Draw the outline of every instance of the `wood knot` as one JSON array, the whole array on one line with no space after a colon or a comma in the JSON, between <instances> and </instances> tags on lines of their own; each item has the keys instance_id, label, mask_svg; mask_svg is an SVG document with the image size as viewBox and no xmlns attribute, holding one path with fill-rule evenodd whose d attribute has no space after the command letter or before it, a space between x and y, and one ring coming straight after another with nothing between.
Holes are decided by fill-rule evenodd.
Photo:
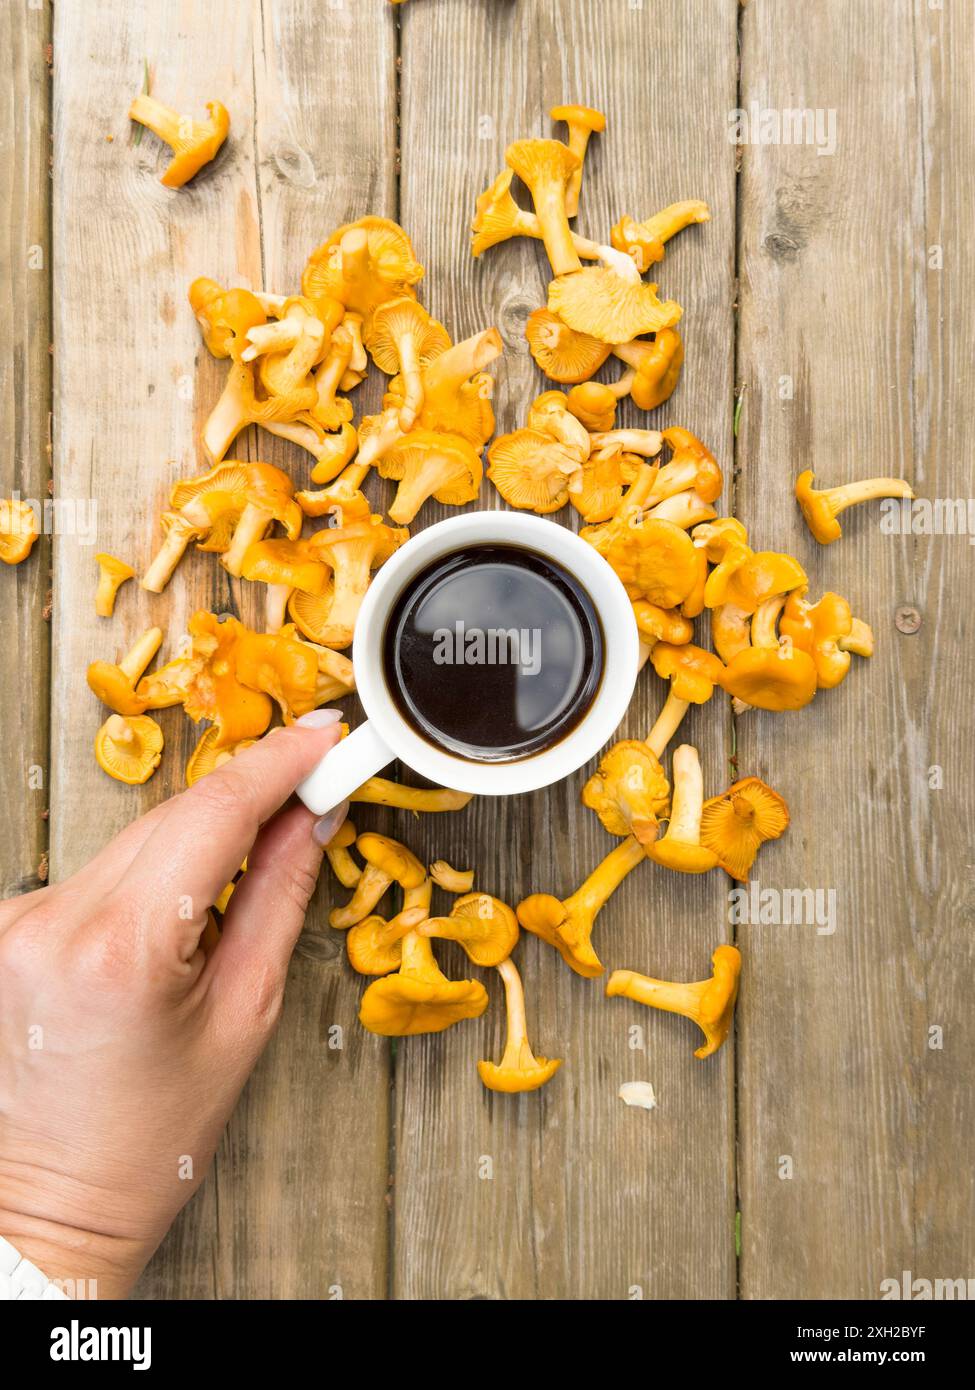
<instances>
[{"instance_id":1,"label":"wood knot","mask_svg":"<svg viewBox=\"0 0 975 1390\"><path fill-rule=\"evenodd\" d=\"M273 155L275 167L283 178L298 187L309 188L316 184L316 176L313 162L309 154L297 144L286 142L278 146Z\"/></svg>"}]
</instances>

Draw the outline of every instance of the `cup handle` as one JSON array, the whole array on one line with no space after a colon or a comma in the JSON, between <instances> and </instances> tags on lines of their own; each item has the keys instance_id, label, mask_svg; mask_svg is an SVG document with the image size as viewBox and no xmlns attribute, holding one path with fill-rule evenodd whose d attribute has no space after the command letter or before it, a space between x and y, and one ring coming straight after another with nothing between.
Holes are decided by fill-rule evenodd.
<instances>
[{"instance_id":1,"label":"cup handle","mask_svg":"<svg viewBox=\"0 0 975 1390\"><path fill-rule=\"evenodd\" d=\"M379 736L368 720L334 746L296 789L298 796L313 813L320 816L337 806L366 781L395 759L396 755Z\"/></svg>"}]
</instances>

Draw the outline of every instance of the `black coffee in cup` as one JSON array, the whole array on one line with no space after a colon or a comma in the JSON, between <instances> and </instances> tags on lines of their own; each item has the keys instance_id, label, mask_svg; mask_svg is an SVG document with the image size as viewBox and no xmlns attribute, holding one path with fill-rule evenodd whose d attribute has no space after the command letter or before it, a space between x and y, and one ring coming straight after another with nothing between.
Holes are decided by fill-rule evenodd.
<instances>
[{"instance_id":1,"label":"black coffee in cup","mask_svg":"<svg viewBox=\"0 0 975 1390\"><path fill-rule=\"evenodd\" d=\"M580 723L596 696L602 673L604 638L592 599L571 574L539 552L512 545L486 544L443 556L414 577L397 599L388 619L383 640L384 673L388 690L402 717L425 739L449 752L478 761L510 761L531 756L554 746Z\"/></svg>"}]
</instances>

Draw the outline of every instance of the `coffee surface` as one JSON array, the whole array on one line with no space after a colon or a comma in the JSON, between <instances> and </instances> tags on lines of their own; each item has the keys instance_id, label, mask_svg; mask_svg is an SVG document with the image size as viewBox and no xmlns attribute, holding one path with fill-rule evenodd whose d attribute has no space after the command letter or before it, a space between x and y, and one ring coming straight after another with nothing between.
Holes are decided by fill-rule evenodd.
<instances>
[{"instance_id":1,"label":"coffee surface","mask_svg":"<svg viewBox=\"0 0 975 1390\"><path fill-rule=\"evenodd\" d=\"M415 577L399 597L389 617L384 637L384 673L390 694L406 721L427 740L453 753L479 761L509 761L529 756L556 744L581 721L598 691L603 659L603 633L591 598L569 572L539 553L515 546L483 545L440 558Z\"/></svg>"}]
</instances>

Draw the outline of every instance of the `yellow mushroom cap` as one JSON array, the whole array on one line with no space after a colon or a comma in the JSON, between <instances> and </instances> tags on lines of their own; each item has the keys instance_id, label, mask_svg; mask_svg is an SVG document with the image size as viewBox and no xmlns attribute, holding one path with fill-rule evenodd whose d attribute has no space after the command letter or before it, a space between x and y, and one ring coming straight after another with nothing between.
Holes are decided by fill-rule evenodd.
<instances>
[{"instance_id":1,"label":"yellow mushroom cap","mask_svg":"<svg viewBox=\"0 0 975 1390\"><path fill-rule=\"evenodd\" d=\"M698 560L693 542L685 531L671 522L658 518L621 515L604 525L584 528L580 534L606 558L625 586L631 599L643 599L660 608L671 609L681 604L693 590L698 577Z\"/></svg>"},{"instance_id":2,"label":"yellow mushroom cap","mask_svg":"<svg viewBox=\"0 0 975 1390\"><path fill-rule=\"evenodd\" d=\"M406 889L419 887L427 877L426 868L406 846L393 839L374 832L366 832L358 836L356 846L364 859Z\"/></svg>"},{"instance_id":3,"label":"yellow mushroom cap","mask_svg":"<svg viewBox=\"0 0 975 1390\"><path fill-rule=\"evenodd\" d=\"M799 591L788 595L779 626L781 634L810 655L816 668L818 685L822 688L833 688L842 682L849 670L851 657L843 639L850 637L854 625L849 603L837 593L828 592L814 605L807 602Z\"/></svg>"},{"instance_id":4,"label":"yellow mushroom cap","mask_svg":"<svg viewBox=\"0 0 975 1390\"><path fill-rule=\"evenodd\" d=\"M219 728L214 725L205 730L186 762L185 777L187 786L191 786L246 748L254 745L256 739L246 738L235 744L222 747L218 746Z\"/></svg>"},{"instance_id":5,"label":"yellow mushroom cap","mask_svg":"<svg viewBox=\"0 0 975 1390\"><path fill-rule=\"evenodd\" d=\"M711 697L715 684L719 683L725 668L720 659L714 654L692 644L675 645L665 642L657 642L651 653L651 660L658 675L672 680L672 692L677 698L694 703L704 703Z\"/></svg>"},{"instance_id":6,"label":"yellow mushroom cap","mask_svg":"<svg viewBox=\"0 0 975 1390\"><path fill-rule=\"evenodd\" d=\"M534 429L521 429L500 436L489 446L487 475L505 500L517 509L532 510L541 515L559 510L568 501L570 479L581 471L580 462L549 434Z\"/></svg>"},{"instance_id":7,"label":"yellow mushroom cap","mask_svg":"<svg viewBox=\"0 0 975 1390\"><path fill-rule=\"evenodd\" d=\"M101 552L94 555L99 568L99 580L95 602L96 616L112 617L117 592L121 584L134 577L135 570L125 562L107 553Z\"/></svg>"},{"instance_id":8,"label":"yellow mushroom cap","mask_svg":"<svg viewBox=\"0 0 975 1390\"><path fill-rule=\"evenodd\" d=\"M244 553L241 569L241 577L249 581L265 583L271 585L284 585L314 595L321 595L330 580L329 568L310 547L308 540L292 540L285 538L273 538L252 543Z\"/></svg>"},{"instance_id":9,"label":"yellow mushroom cap","mask_svg":"<svg viewBox=\"0 0 975 1390\"><path fill-rule=\"evenodd\" d=\"M619 836L634 835L641 844L651 844L658 834L658 819L666 817L669 804L670 784L658 759L646 743L636 740L623 740L614 745L603 757L596 772L584 786L581 796L582 803L597 814L605 829L611 834Z\"/></svg>"},{"instance_id":10,"label":"yellow mushroom cap","mask_svg":"<svg viewBox=\"0 0 975 1390\"><path fill-rule=\"evenodd\" d=\"M813 699L817 688L816 668L810 656L790 643L772 648L748 647L733 657L722 674L720 684L725 691L750 705L772 711L795 710L803 707Z\"/></svg>"},{"instance_id":11,"label":"yellow mushroom cap","mask_svg":"<svg viewBox=\"0 0 975 1390\"><path fill-rule=\"evenodd\" d=\"M483 985L474 980L452 981L444 979L433 981L395 974L376 981L367 988L360 1003L359 1019L365 1029L382 1036L406 1036L441 1031L464 1019L479 1017L487 1007L488 997Z\"/></svg>"},{"instance_id":12,"label":"yellow mushroom cap","mask_svg":"<svg viewBox=\"0 0 975 1390\"><path fill-rule=\"evenodd\" d=\"M147 782L160 763L164 740L162 730L153 719L145 715L127 716L112 714L99 729L95 741L95 753L98 764L110 777L129 785L138 785Z\"/></svg>"},{"instance_id":13,"label":"yellow mushroom cap","mask_svg":"<svg viewBox=\"0 0 975 1390\"><path fill-rule=\"evenodd\" d=\"M33 508L24 501L0 498L0 562L10 565L18 564L28 557L40 533Z\"/></svg>"},{"instance_id":14,"label":"yellow mushroom cap","mask_svg":"<svg viewBox=\"0 0 975 1390\"><path fill-rule=\"evenodd\" d=\"M632 282L624 279L612 270L596 267L589 267L557 278L550 283L548 309L578 332L588 334L610 345L625 343L643 334L671 327L679 321L683 310L675 301L662 302L657 297L655 285L641 281Z\"/></svg>"},{"instance_id":15,"label":"yellow mushroom cap","mask_svg":"<svg viewBox=\"0 0 975 1390\"><path fill-rule=\"evenodd\" d=\"M789 812L784 799L757 777L749 777L735 782L725 793L704 802L701 823L701 842L718 855L718 864L735 879L746 881L760 845L766 841L781 836L789 825Z\"/></svg>"},{"instance_id":16,"label":"yellow mushroom cap","mask_svg":"<svg viewBox=\"0 0 975 1390\"><path fill-rule=\"evenodd\" d=\"M450 337L443 325L430 317L426 310L412 297L402 296L379 306L373 315L366 339L366 344L377 366L389 376L399 372L401 365L400 342L408 337L415 345L416 358L420 366L426 366L452 345Z\"/></svg>"},{"instance_id":17,"label":"yellow mushroom cap","mask_svg":"<svg viewBox=\"0 0 975 1390\"><path fill-rule=\"evenodd\" d=\"M475 964L484 967L496 966L509 956L517 943L519 935L518 921L512 909L498 899L484 893L470 893L456 899L448 918L429 918L419 929L423 936L457 941Z\"/></svg>"},{"instance_id":18,"label":"yellow mushroom cap","mask_svg":"<svg viewBox=\"0 0 975 1390\"><path fill-rule=\"evenodd\" d=\"M350 964L358 973L373 976L385 976L399 969L402 963L402 939L408 931L415 929L424 919L426 908L413 906L389 921L376 914L370 915L350 928L346 937L347 953ZM332 843L328 849L338 848Z\"/></svg>"},{"instance_id":19,"label":"yellow mushroom cap","mask_svg":"<svg viewBox=\"0 0 975 1390\"><path fill-rule=\"evenodd\" d=\"M602 432L609 431L613 428L618 400L616 393L606 384L589 381L572 387L567 396L567 408L589 431Z\"/></svg>"},{"instance_id":20,"label":"yellow mushroom cap","mask_svg":"<svg viewBox=\"0 0 975 1390\"><path fill-rule=\"evenodd\" d=\"M446 505L463 505L476 499L483 474L479 453L468 440L458 435L415 428L404 436L379 460L378 467L381 476L401 481L396 498L388 510L390 518L398 524L407 524L413 520L422 503L430 497Z\"/></svg>"},{"instance_id":21,"label":"yellow mushroom cap","mask_svg":"<svg viewBox=\"0 0 975 1390\"><path fill-rule=\"evenodd\" d=\"M538 308L526 320L525 333L533 359L546 376L563 384L583 383L607 360L612 349L610 345L589 334L576 332L547 308Z\"/></svg>"}]
</instances>

